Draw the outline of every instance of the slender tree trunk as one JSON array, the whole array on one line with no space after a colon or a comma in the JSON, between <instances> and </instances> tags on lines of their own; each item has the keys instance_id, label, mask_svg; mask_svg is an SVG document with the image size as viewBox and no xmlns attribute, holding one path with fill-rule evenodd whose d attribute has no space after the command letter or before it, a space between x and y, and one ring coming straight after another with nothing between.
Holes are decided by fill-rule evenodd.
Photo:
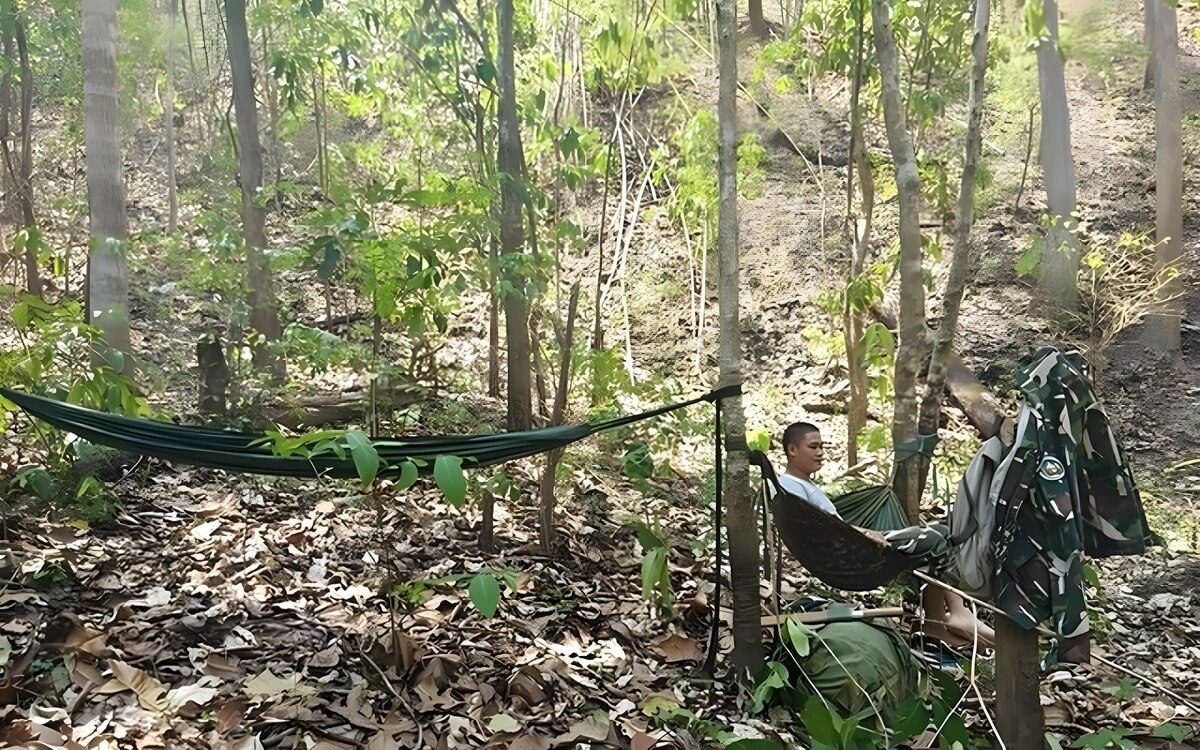
<instances>
[{"instance_id":1,"label":"slender tree trunk","mask_svg":"<svg viewBox=\"0 0 1200 750\"><path fill-rule=\"evenodd\" d=\"M570 367L574 330L577 313L580 286L578 282L571 289L565 332L561 339L560 363L557 388L551 418L551 425L560 425L564 417L570 383ZM556 504L554 492L556 469L564 451L560 448L551 451L547 456L546 465L539 488L539 538L543 553L548 555L553 552L555 533L554 515Z\"/></svg>"},{"instance_id":2,"label":"slender tree trunk","mask_svg":"<svg viewBox=\"0 0 1200 750\"><path fill-rule=\"evenodd\" d=\"M1037 54L1041 108L1041 157L1049 211L1055 221L1046 236L1043 253L1040 290L1041 302L1051 309L1056 308L1070 312L1078 308L1077 279L1080 255L1076 231L1076 181L1071 145L1069 110L1065 85L1064 64L1058 45L1058 19L1057 0L1043 0L1046 24L1046 37L1038 43Z\"/></svg>"},{"instance_id":3,"label":"slender tree trunk","mask_svg":"<svg viewBox=\"0 0 1200 750\"><path fill-rule=\"evenodd\" d=\"M1178 268L1182 259L1183 205L1183 159L1177 15L1174 6L1163 0L1146 0L1147 6L1152 7L1155 24L1153 44L1156 151L1156 268L1161 269ZM1181 292L1177 278L1163 290L1167 307L1163 312L1148 316L1143 330L1144 341L1149 349L1164 356L1177 366L1181 363L1181 312L1178 300L1172 298Z\"/></svg>"},{"instance_id":4,"label":"slender tree trunk","mask_svg":"<svg viewBox=\"0 0 1200 750\"><path fill-rule=\"evenodd\" d=\"M498 59L497 80L499 87L498 116L499 135L498 172L501 183L501 255L512 255L522 252L523 236L522 206L520 178L522 170L519 126L516 115L515 69L513 39L513 0L499 0L497 7L498 31ZM513 270L510 263L502 264L504 277L512 286L504 298L506 336L508 348L507 367L508 426L510 430L526 430L532 426L530 347L525 279Z\"/></svg>"},{"instance_id":5,"label":"slender tree trunk","mask_svg":"<svg viewBox=\"0 0 1200 750\"><path fill-rule=\"evenodd\" d=\"M852 223L854 238L849 274L850 282L864 273L872 225L874 201L873 172L862 131L862 111L860 103L865 37L864 0L854 0L857 23L856 55L851 97L851 158L850 173L857 172L861 195L860 217ZM864 346L864 313L855 306L849 298L849 284L844 309L844 329L850 397L847 430L847 466L858 464L858 437L866 424L869 398ZM853 177L848 173L847 192L847 217L852 211Z\"/></svg>"},{"instance_id":6,"label":"slender tree trunk","mask_svg":"<svg viewBox=\"0 0 1200 750\"><path fill-rule=\"evenodd\" d=\"M227 38L232 79L242 197L243 233L247 251L251 327L267 341L277 341L281 336L281 327L277 310L271 269L264 251L267 246L264 209L259 196L263 179L262 153L258 133L258 119L244 0L226 0ZM254 362L257 367L270 367L280 379L285 375L285 364L271 355L265 346L254 347Z\"/></svg>"},{"instance_id":7,"label":"slender tree trunk","mask_svg":"<svg viewBox=\"0 0 1200 750\"><path fill-rule=\"evenodd\" d=\"M24 21L19 16L15 23L15 33L21 77L20 90L21 149L19 183L19 199L25 228L33 228L37 224L34 208L34 190L32 176L33 161L32 152L32 126L33 76ZM41 296L42 291L42 281L39 268L37 247L28 247L25 254L26 280L27 289L32 294Z\"/></svg>"},{"instance_id":8,"label":"slender tree trunk","mask_svg":"<svg viewBox=\"0 0 1200 750\"><path fill-rule=\"evenodd\" d=\"M173 235L177 231L178 217L178 207L176 169L176 146L174 132L175 67L175 34L178 0L167 0L169 20L168 26L169 30L166 66L166 84L164 113L165 135L168 162L167 169L169 214L168 225L168 232Z\"/></svg>"},{"instance_id":9,"label":"slender tree trunk","mask_svg":"<svg viewBox=\"0 0 1200 750\"><path fill-rule=\"evenodd\" d=\"M1149 90L1154 87L1156 60L1158 53L1155 42L1155 38L1157 25L1155 15L1156 11L1159 6L1158 0L1143 0L1144 8L1144 42L1147 46L1148 55L1143 82L1143 90Z\"/></svg>"},{"instance_id":10,"label":"slender tree trunk","mask_svg":"<svg viewBox=\"0 0 1200 750\"><path fill-rule=\"evenodd\" d=\"M742 382L741 347L739 321L739 253L736 132L737 62L735 0L719 0L717 7L719 30L719 135L718 158L719 199L718 232L719 280L719 330L720 386L733 385ZM763 659L759 587L759 551L757 535L757 510L750 493L744 415L741 396L724 399L723 406L726 456L724 499L729 543L734 625L734 665L742 677L755 677L762 666Z\"/></svg>"},{"instance_id":11,"label":"slender tree trunk","mask_svg":"<svg viewBox=\"0 0 1200 750\"><path fill-rule=\"evenodd\" d=\"M84 78L84 128L91 239L87 271L87 300L88 322L100 328L110 352L98 352L99 358L117 366L113 368L130 374L133 370L131 357L127 267L125 255L127 231L117 96L116 37L116 0L82 0L82 35ZM114 358L112 352L122 353Z\"/></svg>"},{"instance_id":12,"label":"slender tree trunk","mask_svg":"<svg viewBox=\"0 0 1200 750\"><path fill-rule=\"evenodd\" d=\"M971 252L970 237L973 220L975 186L982 139L982 117L988 47L988 29L990 18L990 0L975 0L971 77L969 83L967 128L963 169L957 203L954 236L954 253L951 262L944 295L944 315L933 346L927 376L927 389L920 408L919 435L934 435L938 432L946 382L947 367L957 329L961 303L971 267ZM916 457L919 467L919 489L923 494L931 458L922 454Z\"/></svg>"},{"instance_id":13,"label":"slender tree trunk","mask_svg":"<svg viewBox=\"0 0 1200 750\"><path fill-rule=\"evenodd\" d=\"M910 522L915 523L919 517L920 496L916 461L910 460L912 448L918 439L917 382L925 348L925 297L922 267L922 236L920 226L920 205L922 189L900 91L898 57L888 0L871 0L875 44L881 68L885 122L888 140L894 163L899 200L900 281L899 343L895 359L895 401L892 433L896 464L894 487Z\"/></svg>"}]
</instances>

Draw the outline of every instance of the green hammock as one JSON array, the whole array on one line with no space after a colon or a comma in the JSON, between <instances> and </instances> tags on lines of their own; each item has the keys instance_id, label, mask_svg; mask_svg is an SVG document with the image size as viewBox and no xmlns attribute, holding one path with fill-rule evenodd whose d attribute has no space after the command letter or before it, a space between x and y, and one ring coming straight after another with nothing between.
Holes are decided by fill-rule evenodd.
<instances>
[{"instance_id":1,"label":"green hammock","mask_svg":"<svg viewBox=\"0 0 1200 750\"><path fill-rule=\"evenodd\" d=\"M801 565L826 585L848 591L868 591L886 584L905 572L921 566L923 561L905 555L887 543L869 537L856 526L879 531L893 531L905 527L903 512L895 495L889 485L867 487L831 499L842 518L834 516L783 489L767 456L759 451L750 451L749 462L762 471L764 496L780 539Z\"/></svg>"},{"instance_id":2,"label":"green hammock","mask_svg":"<svg viewBox=\"0 0 1200 750\"><path fill-rule=\"evenodd\" d=\"M43 421L94 443L133 453L180 463L230 471L281 476L347 478L359 477L352 456L321 455L312 457L275 455L262 434L221 430L115 415L0 387L0 395ZM721 388L685 402L669 404L643 413L594 422L488 435L452 436L424 436L370 439L382 462L381 476L397 474L403 461L414 461L422 473L431 473L436 457L446 455L461 457L463 468L486 467L564 447L595 434L675 411L702 402L714 402L740 393L740 385Z\"/></svg>"}]
</instances>

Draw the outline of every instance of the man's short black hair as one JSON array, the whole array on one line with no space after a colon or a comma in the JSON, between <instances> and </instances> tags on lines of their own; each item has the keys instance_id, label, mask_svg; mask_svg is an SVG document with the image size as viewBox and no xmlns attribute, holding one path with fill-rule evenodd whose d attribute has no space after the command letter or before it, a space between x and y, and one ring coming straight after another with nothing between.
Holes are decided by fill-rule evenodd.
<instances>
[{"instance_id":1,"label":"man's short black hair","mask_svg":"<svg viewBox=\"0 0 1200 750\"><path fill-rule=\"evenodd\" d=\"M807 436L813 433L819 432L819 428L812 423L804 422L796 422L787 427L784 431L782 441L785 452L790 445L797 445L803 441Z\"/></svg>"}]
</instances>

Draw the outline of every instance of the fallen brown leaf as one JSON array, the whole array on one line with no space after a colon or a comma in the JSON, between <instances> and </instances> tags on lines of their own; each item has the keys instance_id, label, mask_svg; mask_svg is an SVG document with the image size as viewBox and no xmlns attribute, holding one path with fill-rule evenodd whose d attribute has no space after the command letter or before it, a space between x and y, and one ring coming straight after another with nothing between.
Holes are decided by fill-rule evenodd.
<instances>
[{"instance_id":1,"label":"fallen brown leaf","mask_svg":"<svg viewBox=\"0 0 1200 750\"><path fill-rule=\"evenodd\" d=\"M698 642L692 639L675 634L671 634L657 643L658 647L663 654L667 662L698 662L704 660L704 654Z\"/></svg>"},{"instance_id":2,"label":"fallen brown leaf","mask_svg":"<svg viewBox=\"0 0 1200 750\"><path fill-rule=\"evenodd\" d=\"M247 702L240 698L235 698L225 702L218 710L216 716L216 729L219 734L226 735L232 732L240 726L247 707Z\"/></svg>"},{"instance_id":3,"label":"fallen brown leaf","mask_svg":"<svg viewBox=\"0 0 1200 750\"><path fill-rule=\"evenodd\" d=\"M97 693L108 694L131 690L136 694L140 705L149 710L162 711L167 707L163 697L167 691L167 687L148 673L118 660L109 660L109 666L114 676L109 682L97 689Z\"/></svg>"}]
</instances>

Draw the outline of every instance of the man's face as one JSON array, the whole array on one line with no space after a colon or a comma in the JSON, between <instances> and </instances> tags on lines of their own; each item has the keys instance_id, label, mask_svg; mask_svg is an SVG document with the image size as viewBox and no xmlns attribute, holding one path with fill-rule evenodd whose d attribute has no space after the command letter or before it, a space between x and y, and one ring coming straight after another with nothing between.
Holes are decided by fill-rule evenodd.
<instances>
[{"instance_id":1,"label":"man's face","mask_svg":"<svg viewBox=\"0 0 1200 750\"><path fill-rule=\"evenodd\" d=\"M824 447L822 438L819 432L814 431L806 435L799 441L787 447L787 453L789 460L789 467L804 474L809 475L817 473L823 464Z\"/></svg>"}]
</instances>

